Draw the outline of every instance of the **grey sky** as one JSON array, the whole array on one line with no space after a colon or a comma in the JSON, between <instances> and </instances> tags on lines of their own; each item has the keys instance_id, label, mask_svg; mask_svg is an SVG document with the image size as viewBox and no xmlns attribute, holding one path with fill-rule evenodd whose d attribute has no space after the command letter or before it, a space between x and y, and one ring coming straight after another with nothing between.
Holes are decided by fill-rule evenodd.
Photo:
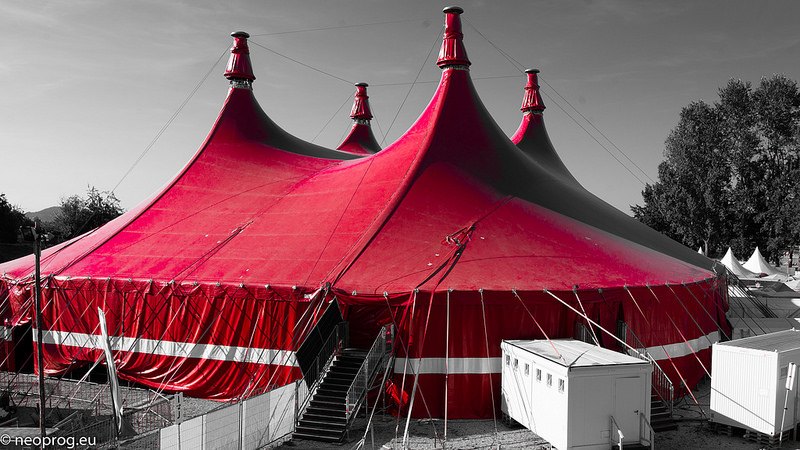
<instances>
[{"instance_id":1,"label":"grey sky","mask_svg":"<svg viewBox=\"0 0 800 450\"><path fill-rule=\"evenodd\" d=\"M256 96L268 115L288 132L327 147L336 147L348 128L354 81L368 81L376 135L388 145L409 127L431 98L440 74L435 62L443 16L441 8L453 2L356 0L352 1L43 1L13 1L0 3L0 124L0 192L28 212L59 204L60 196L85 193L88 185L109 191L118 183L210 69L210 75L115 192L126 209L136 205L171 179L202 144L224 100L227 84L222 75L232 30L250 32ZM569 169L585 187L628 214L628 205L641 202L641 180L655 179L666 137L677 122L680 109L695 100L716 101L718 88L734 77L757 83L761 77L779 73L800 80L800 3L789 1L567 1L462 1L466 46L477 91L497 122L510 137L518 125L525 76L495 46L526 67L540 68L550 137ZM603 149L560 108L565 110L608 149ZM282 57L279 53L326 72L329 76ZM614 146L626 153L646 174L640 173ZM590 121L588 125L558 94ZM613 142L612 146L592 128L592 124ZM410 85L422 67L418 84ZM623 167L608 152L627 164Z\"/></svg>"}]
</instances>

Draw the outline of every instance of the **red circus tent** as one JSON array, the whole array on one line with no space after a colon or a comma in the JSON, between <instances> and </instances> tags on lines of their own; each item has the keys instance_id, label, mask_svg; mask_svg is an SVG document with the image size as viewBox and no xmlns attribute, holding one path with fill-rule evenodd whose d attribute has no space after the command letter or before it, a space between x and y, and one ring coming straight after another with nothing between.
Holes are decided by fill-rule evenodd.
<instances>
[{"instance_id":1,"label":"red circus tent","mask_svg":"<svg viewBox=\"0 0 800 450\"><path fill-rule=\"evenodd\" d=\"M443 76L429 104L406 133L382 151L364 156L314 146L284 132L264 113L255 99L246 32L233 33L235 42L226 72L231 84L225 103L205 142L175 179L145 202L106 225L43 254L45 373L56 376L99 358L97 306L105 312L121 378L206 398L230 399L256 389L282 384L301 376L294 355L308 325L335 297L350 325L353 345L367 345L385 323L399 327L393 383L404 403L418 389L412 413L416 417L484 418L499 414L501 339L571 338L578 323L595 330L601 346L618 349L615 340L595 327L615 331L622 320L678 385L693 387L710 369L710 346L727 333L725 280L714 273L709 260L639 224L585 191L564 167L548 140L539 110L529 109L513 141L504 135L481 102L470 78L469 61L463 44L459 8L447 8L444 40L438 61ZM31 320L32 261L30 257L0 265L0 294L7 290L10 326ZM530 79L526 95L539 96L535 78Z\"/></svg>"}]
</instances>

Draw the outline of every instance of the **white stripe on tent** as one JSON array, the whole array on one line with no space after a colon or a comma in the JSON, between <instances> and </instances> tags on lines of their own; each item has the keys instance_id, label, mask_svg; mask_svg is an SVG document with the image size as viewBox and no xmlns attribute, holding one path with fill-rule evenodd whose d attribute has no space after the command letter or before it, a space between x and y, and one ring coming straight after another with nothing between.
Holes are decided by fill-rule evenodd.
<instances>
[{"instance_id":1,"label":"white stripe on tent","mask_svg":"<svg viewBox=\"0 0 800 450\"><path fill-rule=\"evenodd\" d=\"M285 350L240 347L208 344L200 344L115 336L111 336L112 350L130 352L152 354L174 357L185 357L210 360L252 363L299 367L296 361L294 352ZM68 346L81 348L102 349L99 340L102 336L82 333L49 330L44 332L43 343ZM33 332L35 342L37 338L37 333Z\"/></svg>"},{"instance_id":2,"label":"white stripe on tent","mask_svg":"<svg viewBox=\"0 0 800 450\"><path fill-rule=\"evenodd\" d=\"M407 359L411 369L407 371L411 374L446 374L445 365L447 363L450 374L477 374L500 373L502 369L502 357L492 357L490 358L421 358L423 359L415 358ZM395 373L402 373L406 358L397 357L395 363Z\"/></svg>"},{"instance_id":3,"label":"white stripe on tent","mask_svg":"<svg viewBox=\"0 0 800 450\"><path fill-rule=\"evenodd\" d=\"M480 374L501 373L502 367L502 357L492 357L490 358L427 358L414 358L408 359L411 374ZM671 359L692 355L692 349L697 352L711 347L711 343L719 342L719 331L713 331L707 335L685 342L649 347L645 350L657 361L668 359L667 354ZM395 361L395 373L402 373L406 358L397 357ZM447 366L449 372L445 371Z\"/></svg>"},{"instance_id":4,"label":"white stripe on tent","mask_svg":"<svg viewBox=\"0 0 800 450\"><path fill-rule=\"evenodd\" d=\"M112 336L112 350L162 355L174 357L186 357L212 360L282 365L299 367L295 359L294 352L284 350L253 348L248 352L248 348L208 344L201 344ZM450 374L478 374L501 373L502 362L500 357L486 358L413 358L408 360L413 374L445 374L447 364ZM707 335L684 342L648 347L647 352L657 361L665 360L669 358L678 358L691 355L693 348L695 352L710 348L712 343L719 341L719 331L713 331ZM44 342L50 344L101 349L98 335L61 331L44 331ZM397 357L395 361L395 371L402 373L406 358ZM35 341L37 332L33 334Z\"/></svg>"},{"instance_id":5,"label":"white stripe on tent","mask_svg":"<svg viewBox=\"0 0 800 450\"><path fill-rule=\"evenodd\" d=\"M692 354L692 348L696 352L710 348L712 344L720 341L720 335L719 331L714 331L706 335L684 342L668 344L661 346L648 347L647 352L656 360L665 360L669 358L677 358L690 355Z\"/></svg>"}]
</instances>

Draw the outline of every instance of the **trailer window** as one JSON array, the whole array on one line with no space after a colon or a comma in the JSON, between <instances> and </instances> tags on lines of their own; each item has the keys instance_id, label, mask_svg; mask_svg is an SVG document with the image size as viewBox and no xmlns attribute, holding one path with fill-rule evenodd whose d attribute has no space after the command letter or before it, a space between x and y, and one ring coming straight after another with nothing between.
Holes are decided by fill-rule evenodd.
<instances>
[{"instance_id":1,"label":"trailer window","mask_svg":"<svg viewBox=\"0 0 800 450\"><path fill-rule=\"evenodd\" d=\"M518 359L516 358L515 357L514 362L513 368L516 370L518 367Z\"/></svg>"},{"instance_id":2,"label":"trailer window","mask_svg":"<svg viewBox=\"0 0 800 450\"><path fill-rule=\"evenodd\" d=\"M558 391L561 393L563 393L565 388L565 380L559 378L558 383Z\"/></svg>"},{"instance_id":3,"label":"trailer window","mask_svg":"<svg viewBox=\"0 0 800 450\"><path fill-rule=\"evenodd\" d=\"M530 371L530 367L528 363L525 363L524 370L524 374L525 376L529 376Z\"/></svg>"},{"instance_id":4,"label":"trailer window","mask_svg":"<svg viewBox=\"0 0 800 450\"><path fill-rule=\"evenodd\" d=\"M552 374L547 373L547 386L550 387L552 386Z\"/></svg>"},{"instance_id":5,"label":"trailer window","mask_svg":"<svg viewBox=\"0 0 800 450\"><path fill-rule=\"evenodd\" d=\"M536 369L536 380L537 382L541 382L542 378L542 373L541 369Z\"/></svg>"},{"instance_id":6,"label":"trailer window","mask_svg":"<svg viewBox=\"0 0 800 450\"><path fill-rule=\"evenodd\" d=\"M505 358L505 363L508 367L510 364L510 355L506 355Z\"/></svg>"}]
</instances>

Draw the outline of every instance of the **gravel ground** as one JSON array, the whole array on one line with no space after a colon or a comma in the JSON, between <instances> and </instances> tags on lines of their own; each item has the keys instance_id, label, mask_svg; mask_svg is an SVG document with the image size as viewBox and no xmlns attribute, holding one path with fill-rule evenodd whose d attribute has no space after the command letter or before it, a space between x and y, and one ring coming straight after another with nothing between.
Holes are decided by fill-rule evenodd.
<instances>
[{"instance_id":1,"label":"gravel ground","mask_svg":"<svg viewBox=\"0 0 800 450\"><path fill-rule=\"evenodd\" d=\"M499 421L489 420L448 420L446 441L443 446L444 423L442 419L428 420L412 420L409 426L408 448L413 450L438 448L457 449L487 449L512 448L543 449L548 448L547 443L526 428L510 428ZM655 441L655 449L664 450L726 449L733 450L758 450L766 447L744 439L741 430L735 431L733 436L716 433L700 412L700 407L708 413L710 383L706 380L693 392L699 403L699 407L690 400L682 399L677 403L674 414L679 426L677 430L657 433ZM397 449L403 448L404 419L399 422L396 417L377 415L373 425L374 433L367 435L362 448L368 450ZM349 438L344 444L327 444L315 441L295 440L287 442L277 448L287 450L338 450L358 448L366 427L366 419L359 418ZM783 448L800 448L800 441L784 442Z\"/></svg>"}]
</instances>

